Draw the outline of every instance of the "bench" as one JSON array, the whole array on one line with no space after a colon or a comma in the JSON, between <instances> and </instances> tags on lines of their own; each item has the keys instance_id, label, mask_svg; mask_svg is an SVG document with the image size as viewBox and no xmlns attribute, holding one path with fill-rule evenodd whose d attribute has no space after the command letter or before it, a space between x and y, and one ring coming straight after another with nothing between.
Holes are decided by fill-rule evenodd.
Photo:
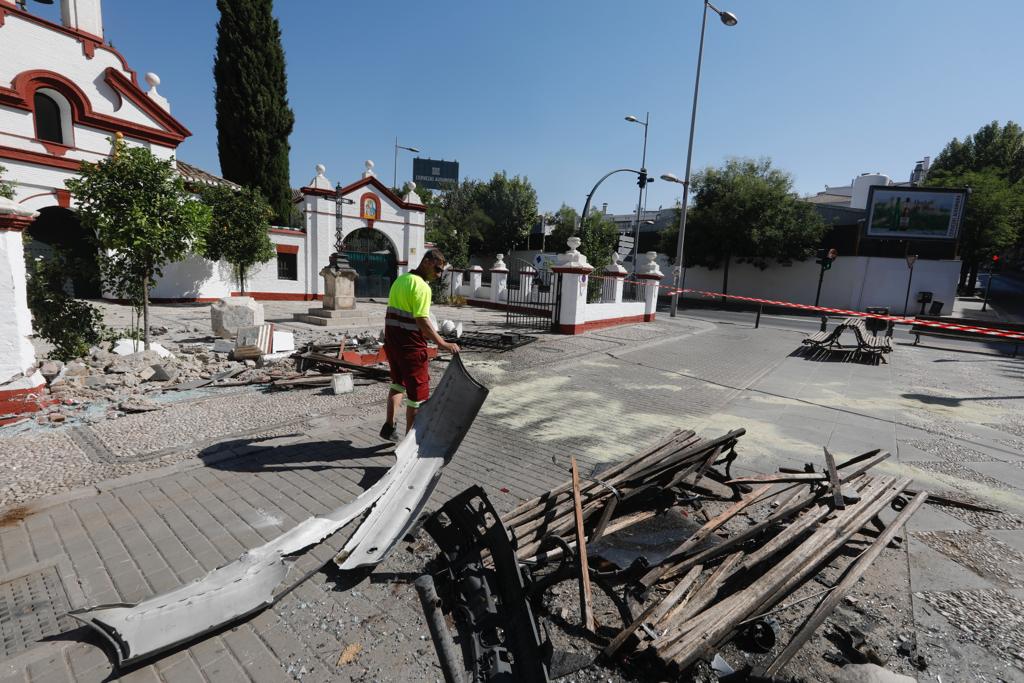
<instances>
[{"instance_id":1,"label":"bench","mask_svg":"<svg viewBox=\"0 0 1024 683\"><path fill-rule=\"evenodd\" d=\"M803 344L819 348L831 348L839 345L839 337L845 325L839 324L830 332L820 331L809 336L803 340Z\"/></svg>"},{"instance_id":2,"label":"bench","mask_svg":"<svg viewBox=\"0 0 1024 683\"><path fill-rule=\"evenodd\" d=\"M987 343L1004 343L1013 345L1012 357L1017 357L1021 340L1012 339L961 330L954 330L917 324L913 324L909 332L915 336L914 345L918 345L922 336L927 336ZM986 321L971 319L949 318L926 316L917 316L921 320L931 320L975 327L995 327L1011 331L1024 333L1024 324Z\"/></svg>"},{"instance_id":3,"label":"bench","mask_svg":"<svg viewBox=\"0 0 1024 683\"><path fill-rule=\"evenodd\" d=\"M859 324L850 325L854 332L857 340L857 346L856 353L861 354L866 354L872 358L876 363L880 361L885 362L884 354L892 352L891 337L872 335L868 333L862 319Z\"/></svg>"}]
</instances>

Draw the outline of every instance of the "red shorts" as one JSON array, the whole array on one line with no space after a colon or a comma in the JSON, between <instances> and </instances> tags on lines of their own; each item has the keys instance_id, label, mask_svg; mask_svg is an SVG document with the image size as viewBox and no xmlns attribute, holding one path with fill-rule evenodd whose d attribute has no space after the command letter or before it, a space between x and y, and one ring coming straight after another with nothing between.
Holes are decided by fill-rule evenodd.
<instances>
[{"instance_id":1,"label":"red shorts","mask_svg":"<svg viewBox=\"0 0 1024 683\"><path fill-rule=\"evenodd\" d=\"M408 404L417 407L419 403L427 399L429 395L429 361L426 349L405 349L386 346L385 349L389 363L392 388L397 391L404 390Z\"/></svg>"}]
</instances>

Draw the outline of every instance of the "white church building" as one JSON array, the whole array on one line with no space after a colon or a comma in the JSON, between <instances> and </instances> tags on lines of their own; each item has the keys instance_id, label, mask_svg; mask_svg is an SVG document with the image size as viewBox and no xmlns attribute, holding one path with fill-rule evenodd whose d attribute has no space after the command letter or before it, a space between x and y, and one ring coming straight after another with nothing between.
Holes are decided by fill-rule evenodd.
<instances>
[{"instance_id":1,"label":"white church building","mask_svg":"<svg viewBox=\"0 0 1024 683\"><path fill-rule=\"evenodd\" d=\"M158 158L169 159L191 131L172 115L169 101L157 91L161 79L154 73L144 74L145 87L122 54L105 42L100 0L61 0L61 24L29 12L15 0L0 0L0 164L7 169L2 179L14 185L14 202L0 198L0 306L10 314L0 317L0 415L6 401L43 392L39 373L25 372L36 361L29 340L32 320L26 305L23 233L36 243L64 246L80 253L89 249L74 211L75 199L64 183L78 172L82 161L97 162L110 154L112 137L120 133L127 144L146 147ZM323 297L322 283L318 274L338 245L347 252L361 276L356 295L375 296L385 293L394 277L416 265L424 249L425 210L414 190L401 198L376 177L370 161L361 174L353 168L354 182L332 184L318 165L315 177L295 195L302 215L301 226L270 229L277 257L250 273L246 294L258 299L311 300ZM152 293L155 302L212 301L235 293L228 267L191 256L185 263L171 264ZM180 173L191 186L228 181L176 160ZM79 278L72 282L78 296L91 298L103 296L93 279Z\"/></svg>"}]
</instances>

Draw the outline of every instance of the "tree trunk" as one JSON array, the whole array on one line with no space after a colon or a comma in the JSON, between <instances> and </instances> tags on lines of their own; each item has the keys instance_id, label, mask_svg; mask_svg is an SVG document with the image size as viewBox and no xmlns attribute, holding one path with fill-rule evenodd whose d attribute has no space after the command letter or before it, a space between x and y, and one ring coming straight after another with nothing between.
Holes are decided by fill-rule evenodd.
<instances>
[{"instance_id":1,"label":"tree trunk","mask_svg":"<svg viewBox=\"0 0 1024 683\"><path fill-rule=\"evenodd\" d=\"M239 282L239 292L240 296L245 296L245 278L246 274L244 269L240 267L236 269L238 284Z\"/></svg>"},{"instance_id":2,"label":"tree trunk","mask_svg":"<svg viewBox=\"0 0 1024 683\"><path fill-rule=\"evenodd\" d=\"M147 275L143 282L143 331L144 349L149 350L150 339L149 324L149 278Z\"/></svg>"},{"instance_id":3,"label":"tree trunk","mask_svg":"<svg viewBox=\"0 0 1024 683\"><path fill-rule=\"evenodd\" d=\"M731 255L727 255L725 259L723 275L723 279L722 292L723 295L728 294L728 284L729 268L731 260ZM726 303L727 298L724 296L722 298L722 303Z\"/></svg>"}]
</instances>

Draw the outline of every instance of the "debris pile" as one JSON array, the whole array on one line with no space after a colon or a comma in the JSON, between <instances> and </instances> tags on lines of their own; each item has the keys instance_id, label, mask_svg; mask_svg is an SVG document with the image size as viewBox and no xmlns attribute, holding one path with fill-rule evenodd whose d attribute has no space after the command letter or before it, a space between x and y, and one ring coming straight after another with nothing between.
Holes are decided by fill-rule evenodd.
<instances>
[{"instance_id":1,"label":"debris pile","mask_svg":"<svg viewBox=\"0 0 1024 683\"><path fill-rule=\"evenodd\" d=\"M519 567L529 568L526 594L537 614L545 615L544 591L567 579L579 583L579 623L591 644L600 645L600 661L607 665L626 660L631 668L671 677L709 666L720 671L727 666L718 654L727 646L744 651L743 675L769 679L778 675L814 632L854 590L859 579L886 547L903 540L897 536L911 515L928 499L928 493L909 491L910 479L872 474L872 469L891 455L878 449L837 463L826 448L823 467L744 477L732 477L737 443L746 431L740 428L715 439L702 439L691 431L677 431L661 443L590 478L578 476L574 459L571 480L504 515L503 523L515 541ZM616 537L675 511L692 520L686 528L677 527L662 552L635 556L627 563L602 549ZM619 608L595 618L591 581L601 584L601 598L611 594ZM784 634L772 616L798 606L802 619ZM887 525L880 517L889 506L897 512ZM941 496L931 502L955 504Z\"/></svg>"}]
</instances>

